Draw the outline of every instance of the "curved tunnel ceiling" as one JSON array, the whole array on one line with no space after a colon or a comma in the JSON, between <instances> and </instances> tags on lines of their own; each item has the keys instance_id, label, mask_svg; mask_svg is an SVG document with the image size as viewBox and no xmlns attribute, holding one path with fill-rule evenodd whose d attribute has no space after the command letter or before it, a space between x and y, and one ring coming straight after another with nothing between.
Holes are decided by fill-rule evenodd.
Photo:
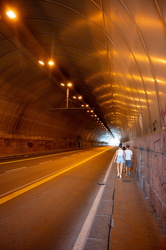
<instances>
[{"instance_id":1,"label":"curved tunnel ceiling","mask_svg":"<svg viewBox=\"0 0 166 250\"><path fill-rule=\"evenodd\" d=\"M32 136L54 137L56 126L60 127L62 133L65 124L71 130L76 129L83 133L84 129L93 135L94 139L105 134L118 135L124 140L128 140L160 130L166 127L166 28L166 1L160 0L87 0L13 0L1 1L0 10L0 69L1 121L0 126L1 136L13 135ZM66 84L71 81L74 85L69 91L69 108L78 108L65 110L67 94L67 89L62 87L60 83ZM16 13L16 18L10 19L6 14L10 9ZM78 100L71 99L74 94L77 98L80 94L84 99ZM80 110L81 105L88 105L91 110L87 109ZM48 67L48 60L54 60L54 65ZM41 65L38 61L43 61L46 65ZM60 124L56 121L62 120Z\"/></svg>"}]
</instances>

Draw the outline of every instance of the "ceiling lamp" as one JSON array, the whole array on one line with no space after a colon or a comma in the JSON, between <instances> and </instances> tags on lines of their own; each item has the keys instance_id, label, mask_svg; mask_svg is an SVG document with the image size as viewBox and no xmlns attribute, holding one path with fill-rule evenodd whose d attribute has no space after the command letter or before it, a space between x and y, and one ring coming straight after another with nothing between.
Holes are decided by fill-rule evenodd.
<instances>
[{"instance_id":1,"label":"ceiling lamp","mask_svg":"<svg viewBox=\"0 0 166 250\"><path fill-rule=\"evenodd\" d=\"M39 61L39 64L44 65L46 64L42 61Z\"/></svg>"},{"instance_id":2,"label":"ceiling lamp","mask_svg":"<svg viewBox=\"0 0 166 250\"><path fill-rule=\"evenodd\" d=\"M16 14L12 11L9 11L5 13L7 14L9 18L14 19L12 18L16 18Z\"/></svg>"},{"instance_id":3,"label":"ceiling lamp","mask_svg":"<svg viewBox=\"0 0 166 250\"><path fill-rule=\"evenodd\" d=\"M70 81L68 84L67 82L67 87L71 87L72 85L72 83Z\"/></svg>"},{"instance_id":4,"label":"ceiling lamp","mask_svg":"<svg viewBox=\"0 0 166 250\"><path fill-rule=\"evenodd\" d=\"M53 67L54 63L53 61L49 61L48 63L51 67L52 65Z\"/></svg>"}]
</instances>

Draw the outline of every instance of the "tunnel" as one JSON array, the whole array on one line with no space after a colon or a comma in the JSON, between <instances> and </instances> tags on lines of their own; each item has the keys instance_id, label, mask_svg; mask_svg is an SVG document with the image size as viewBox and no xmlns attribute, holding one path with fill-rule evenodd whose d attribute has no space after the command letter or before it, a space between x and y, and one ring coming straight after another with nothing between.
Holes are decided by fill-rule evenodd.
<instances>
[{"instance_id":1,"label":"tunnel","mask_svg":"<svg viewBox=\"0 0 166 250\"><path fill-rule=\"evenodd\" d=\"M151 201L164 227L166 227L166 199L165 195L166 187L166 67L166 1L162 0L63 0L0 0L0 7L0 154L1 158L28 154L52 152L59 150L66 150L113 145L117 146L120 142L130 145L134 153L134 166L137 177L141 186Z\"/></svg>"}]
</instances>

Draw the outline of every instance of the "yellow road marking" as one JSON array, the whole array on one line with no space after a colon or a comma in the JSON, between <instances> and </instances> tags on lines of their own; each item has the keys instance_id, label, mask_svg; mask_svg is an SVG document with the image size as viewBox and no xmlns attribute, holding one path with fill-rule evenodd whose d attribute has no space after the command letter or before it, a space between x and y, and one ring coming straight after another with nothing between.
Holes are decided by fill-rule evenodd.
<instances>
[{"instance_id":1,"label":"yellow road marking","mask_svg":"<svg viewBox=\"0 0 166 250\"><path fill-rule=\"evenodd\" d=\"M46 178L28 186L12 193L0 199L0 204L2 204L22 194L42 184L53 179L54 178L70 170L83 163L84 163L89 160L103 153L108 150L109 150L108 147L107 149L103 151L88 158L87 159L73 165L72 166L58 172L59 173L53 174L53 175Z\"/></svg>"}]
</instances>

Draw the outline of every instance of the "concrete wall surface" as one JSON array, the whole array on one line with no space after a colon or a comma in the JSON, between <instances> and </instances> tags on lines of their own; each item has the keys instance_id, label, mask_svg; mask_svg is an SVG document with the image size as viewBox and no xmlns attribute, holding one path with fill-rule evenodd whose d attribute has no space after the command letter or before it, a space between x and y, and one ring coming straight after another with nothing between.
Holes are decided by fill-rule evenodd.
<instances>
[{"instance_id":1,"label":"concrete wall surface","mask_svg":"<svg viewBox=\"0 0 166 250\"><path fill-rule=\"evenodd\" d=\"M134 160L134 165L137 176L142 188L144 189L149 199L150 199L155 210L165 229L166 227L166 131L160 131L162 132L155 133L136 140L132 142L133 146Z\"/></svg>"}]
</instances>

